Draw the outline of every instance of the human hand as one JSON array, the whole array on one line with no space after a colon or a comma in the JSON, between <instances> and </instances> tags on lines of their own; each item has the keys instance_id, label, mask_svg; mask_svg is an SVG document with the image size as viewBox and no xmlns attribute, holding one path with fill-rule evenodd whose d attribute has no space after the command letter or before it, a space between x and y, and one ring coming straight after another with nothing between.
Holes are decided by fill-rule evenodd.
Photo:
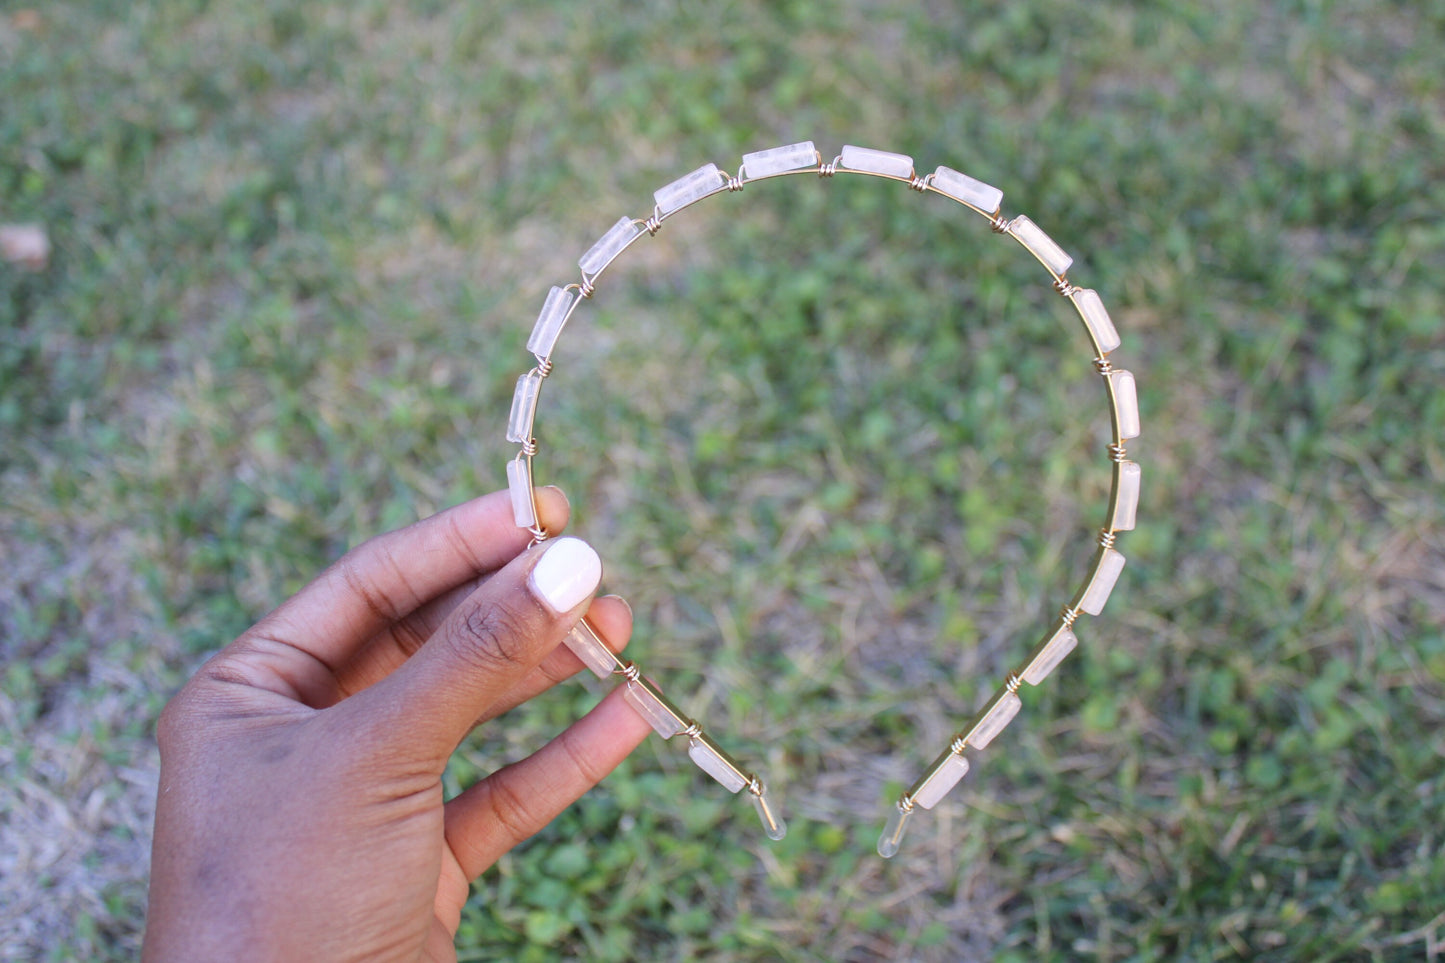
<instances>
[{"instance_id":1,"label":"human hand","mask_svg":"<svg viewBox=\"0 0 1445 963\"><path fill-rule=\"evenodd\" d=\"M450 755L468 732L579 670L582 663L559 643L584 611L609 645L619 650L631 632L631 612L619 598L591 599L602 573L596 553L578 539L550 540L528 550L529 536L513 524L506 492L469 502L359 546L205 664L167 707L160 720L161 767L144 958L148 960L455 960L453 941L470 882L516 844L539 830L620 762L652 730L614 693L534 755L490 774L444 805L441 777ZM550 532L567 522L567 501L556 489L538 489L538 510Z\"/></svg>"}]
</instances>

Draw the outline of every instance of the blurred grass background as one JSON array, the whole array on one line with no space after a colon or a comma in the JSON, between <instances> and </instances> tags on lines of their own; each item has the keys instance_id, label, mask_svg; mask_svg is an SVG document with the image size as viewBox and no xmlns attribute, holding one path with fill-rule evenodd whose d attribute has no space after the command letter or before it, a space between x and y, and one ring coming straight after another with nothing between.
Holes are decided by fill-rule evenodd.
<instances>
[{"instance_id":1,"label":"blurred grass background","mask_svg":"<svg viewBox=\"0 0 1445 963\"><path fill-rule=\"evenodd\" d=\"M479 881L458 941L462 958L642 960L1419 960L1445 957L1445 499L1445 297L1445 10L1413 2L878 4L616 2L497 4L56 0L0 13L0 223L43 225L54 249L42 271L0 263L0 952L6 959L133 959L143 921L156 713L191 669L352 543L503 483L503 425L525 338L549 285L574 279L576 257L621 214L646 214L652 189L709 160L732 171L741 152L812 138L829 156L846 142L897 150L989 180L1077 256L1072 278L1100 289L1125 339L1116 359L1139 373L1144 421L1141 527L1120 542L1131 562L1104 617L1083 623L1081 644L943 806L915 822L900 857L886 864L871 852L885 808L1032 643L1080 578L1107 491L1102 398L1074 323L1026 255L960 209L872 180L770 182L699 205L632 250L565 334L539 416L539 481L560 483L638 617L634 655L783 795L792 834L770 846L747 811L655 739L598 790ZM580 684L561 688L480 734L455 760L455 785L533 749L597 697Z\"/></svg>"}]
</instances>

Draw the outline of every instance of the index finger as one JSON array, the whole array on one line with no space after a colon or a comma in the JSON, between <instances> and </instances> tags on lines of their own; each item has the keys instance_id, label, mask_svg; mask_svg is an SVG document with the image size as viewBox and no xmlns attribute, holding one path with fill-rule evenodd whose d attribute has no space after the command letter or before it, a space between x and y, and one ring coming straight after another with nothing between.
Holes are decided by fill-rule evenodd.
<instances>
[{"instance_id":1,"label":"index finger","mask_svg":"<svg viewBox=\"0 0 1445 963\"><path fill-rule=\"evenodd\" d=\"M436 597L504 566L525 549L533 536L515 524L507 492L496 492L452 507L405 528L368 539L322 572L316 579L255 626L247 635L280 643L281 649L295 654L291 669L304 673L320 662L334 677L349 658L371 638ZM538 514L547 528L555 533L565 526L569 512L565 496L556 488L537 489Z\"/></svg>"},{"instance_id":2,"label":"index finger","mask_svg":"<svg viewBox=\"0 0 1445 963\"><path fill-rule=\"evenodd\" d=\"M601 579L603 566L595 550L578 538L566 537L544 543L516 558L457 606L415 655L382 680L331 708L331 717L355 739L378 748L391 746L442 771L450 754L480 718L487 717L559 644L585 611Z\"/></svg>"}]
</instances>

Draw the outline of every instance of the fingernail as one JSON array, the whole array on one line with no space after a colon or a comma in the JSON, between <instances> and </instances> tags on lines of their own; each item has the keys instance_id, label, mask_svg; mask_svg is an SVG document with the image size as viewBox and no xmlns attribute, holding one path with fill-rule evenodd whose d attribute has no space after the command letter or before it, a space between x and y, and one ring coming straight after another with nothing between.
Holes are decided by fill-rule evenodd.
<instances>
[{"instance_id":1,"label":"fingernail","mask_svg":"<svg viewBox=\"0 0 1445 963\"><path fill-rule=\"evenodd\" d=\"M620 595L615 594L611 594L605 597L607 598L615 600L623 605L627 610L630 617L634 614L631 606L627 599Z\"/></svg>"},{"instance_id":2,"label":"fingernail","mask_svg":"<svg viewBox=\"0 0 1445 963\"><path fill-rule=\"evenodd\" d=\"M558 485L548 485L544 487L555 492L562 497L565 505L570 509L570 500L564 491Z\"/></svg>"},{"instance_id":3,"label":"fingernail","mask_svg":"<svg viewBox=\"0 0 1445 963\"><path fill-rule=\"evenodd\" d=\"M551 542L532 570L529 580L535 593L553 611L560 614L571 610L594 592L600 582L602 571L600 558L592 547L580 539L572 537L564 537Z\"/></svg>"}]
</instances>

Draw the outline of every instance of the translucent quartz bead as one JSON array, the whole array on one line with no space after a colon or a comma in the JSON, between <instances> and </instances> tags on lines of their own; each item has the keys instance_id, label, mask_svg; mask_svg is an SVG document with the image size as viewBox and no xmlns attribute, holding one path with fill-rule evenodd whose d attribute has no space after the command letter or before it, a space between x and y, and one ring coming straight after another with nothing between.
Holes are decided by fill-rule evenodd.
<instances>
[{"instance_id":1,"label":"translucent quartz bead","mask_svg":"<svg viewBox=\"0 0 1445 963\"><path fill-rule=\"evenodd\" d=\"M1112 371L1109 375L1113 388L1114 413L1120 438L1124 440L1139 437L1141 430L1135 379L1131 372L1122 369Z\"/></svg>"},{"instance_id":2,"label":"translucent quartz bead","mask_svg":"<svg viewBox=\"0 0 1445 963\"><path fill-rule=\"evenodd\" d=\"M564 644L599 678L605 679L611 675L618 663L616 658L585 621L579 621L564 640Z\"/></svg>"},{"instance_id":3,"label":"translucent quartz bead","mask_svg":"<svg viewBox=\"0 0 1445 963\"><path fill-rule=\"evenodd\" d=\"M537 521L534 506L530 466L524 458L515 458L508 462L507 470L508 487L515 523L519 528L530 529L537 525Z\"/></svg>"},{"instance_id":4,"label":"translucent quartz bead","mask_svg":"<svg viewBox=\"0 0 1445 963\"><path fill-rule=\"evenodd\" d=\"M1005 692L987 708L983 715L974 725L966 737L967 744L978 749L984 749L1008 724L1017 715L1021 708L1021 701L1015 692Z\"/></svg>"},{"instance_id":5,"label":"translucent quartz bead","mask_svg":"<svg viewBox=\"0 0 1445 963\"><path fill-rule=\"evenodd\" d=\"M964 203L985 214L993 214L999 210L1004 193L999 189L945 166L939 166L934 172L931 184L935 190Z\"/></svg>"},{"instance_id":6,"label":"translucent quartz bead","mask_svg":"<svg viewBox=\"0 0 1445 963\"><path fill-rule=\"evenodd\" d=\"M782 146L743 155L741 169L746 179L753 179L796 171L814 169L819 165L818 153L812 140L798 143Z\"/></svg>"},{"instance_id":7,"label":"translucent quartz bead","mask_svg":"<svg viewBox=\"0 0 1445 963\"><path fill-rule=\"evenodd\" d=\"M1076 648L1078 640L1070 628L1065 626L1057 630L1027 666L1021 676L1023 681L1034 686L1041 684L1064 658Z\"/></svg>"},{"instance_id":8,"label":"translucent quartz bead","mask_svg":"<svg viewBox=\"0 0 1445 963\"><path fill-rule=\"evenodd\" d=\"M1126 558L1115 549L1103 549L1093 574L1078 603L1077 607L1084 612L1095 616L1099 615L1108 599L1125 565Z\"/></svg>"},{"instance_id":9,"label":"translucent quartz bead","mask_svg":"<svg viewBox=\"0 0 1445 963\"><path fill-rule=\"evenodd\" d=\"M1062 277L1072 263L1072 258L1040 228L1026 216L1018 215L1007 224L1007 231L1013 236L1056 276Z\"/></svg>"},{"instance_id":10,"label":"translucent quartz bead","mask_svg":"<svg viewBox=\"0 0 1445 963\"><path fill-rule=\"evenodd\" d=\"M1114 471L1115 479L1115 496L1114 507L1109 527L1114 531L1129 531L1135 529L1137 509L1141 484L1141 467L1136 463L1128 460L1115 463Z\"/></svg>"},{"instance_id":11,"label":"translucent quartz bead","mask_svg":"<svg viewBox=\"0 0 1445 963\"><path fill-rule=\"evenodd\" d=\"M542 378L540 372L533 370L521 376L517 381L509 419L506 438L510 442L526 444L531 438Z\"/></svg>"},{"instance_id":12,"label":"translucent quartz bead","mask_svg":"<svg viewBox=\"0 0 1445 963\"><path fill-rule=\"evenodd\" d=\"M630 218L624 216L609 229L579 260L579 267L585 275L594 275L599 272L636 237L641 233L642 228Z\"/></svg>"},{"instance_id":13,"label":"translucent quartz bead","mask_svg":"<svg viewBox=\"0 0 1445 963\"><path fill-rule=\"evenodd\" d=\"M878 841L877 850L880 856L884 858L891 858L898 852L901 841L905 833L908 820L912 814L912 810L906 810L899 806L895 806Z\"/></svg>"},{"instance_id":14,"label":"translucent quartz bead","mask_svg":"<svg viewBox=\"0 0 1445 963\"><path fill-rule=\"evenodd\" d=\"M554 285L549 292L527 343L527 350L539 358L545 358L550 355L574 304L580 296L574 297L571 291Z\"/></svg>"},{"instance_id":15,"label":"translucent quartz bead","mask_svg":"<svg viewBox=\"0 0 1445 963\"><path fill-rule=\"evenodd\" d=\"M726 178L715 164L709 163L670 183L654 192L654 198L659 214L666 215L719 191L726 187Z\"/></svg>"},{"instance_id":16,"label":"translucent quartz bead","mask_svg":"<svg viewBox=\"0 0 1445 963\"><path fill-rule=\"evenodd\" d=\"M633 707L654 729L663 739L669 739L683 730L687 725L660 695L642 680L628 680L624 692L624 697Z\"/></svg>"},{"instance_id":17,"label":"translucent quartz bead","mask_svg":"<svg viewBox=\"0 0 1445 963\"><path fill-rule=\"evenodd\" d=\"M913 159L907 155L848 145L842 148L840 159L841 166L849 170L903 178L912 178L914 171Z\"/></svg>"},{"instance_id":18,"label":"translucent quartz bead","mask_svg":"<svg viewBox=\"0 0 1445 963\"><path fill-rule=\"evenodd\" d=\"M696 765L715 779L731 793L737 793L748 783L745 774L734 765L719 748L703 734L690 739L688 754Z\"/></svg>"},{"instance_id":19,"label":"translucent quartz bead","mask_svg":"<svg viewBox=\"0 0 1445 963\"><path fill-rule=\"evenodd\" d=\"M772 841L781 841L786 835L787 829L786 822L775 813L767 798L765 793L750 794L755 808L763 825L766 834Z\"/></svg>"},{"instance_id":20,"label":"translucent quartz bead","mask_svg":"<svg viewBox=\"0 0 1445 963\"><path fill-rule=\"evenodd\" d=\"M1104 355L1118 348L1121 340L1103 303L1097 292L1091 289L1077 289L1070 295L1082 318L1099 355Z\"/></svg>"},{"instance_id":21,"label":"translucent quartz bead","mask_svg":"<svg viewBox=\"0 0 1445 963\"><path fill-rule=\"evenodd\" d=\"M937 759L922 781L909 793L915 804L930 811L966 774L970 767L968 760L962 755L949 751Z\"/></svg>"}]
</instances>

